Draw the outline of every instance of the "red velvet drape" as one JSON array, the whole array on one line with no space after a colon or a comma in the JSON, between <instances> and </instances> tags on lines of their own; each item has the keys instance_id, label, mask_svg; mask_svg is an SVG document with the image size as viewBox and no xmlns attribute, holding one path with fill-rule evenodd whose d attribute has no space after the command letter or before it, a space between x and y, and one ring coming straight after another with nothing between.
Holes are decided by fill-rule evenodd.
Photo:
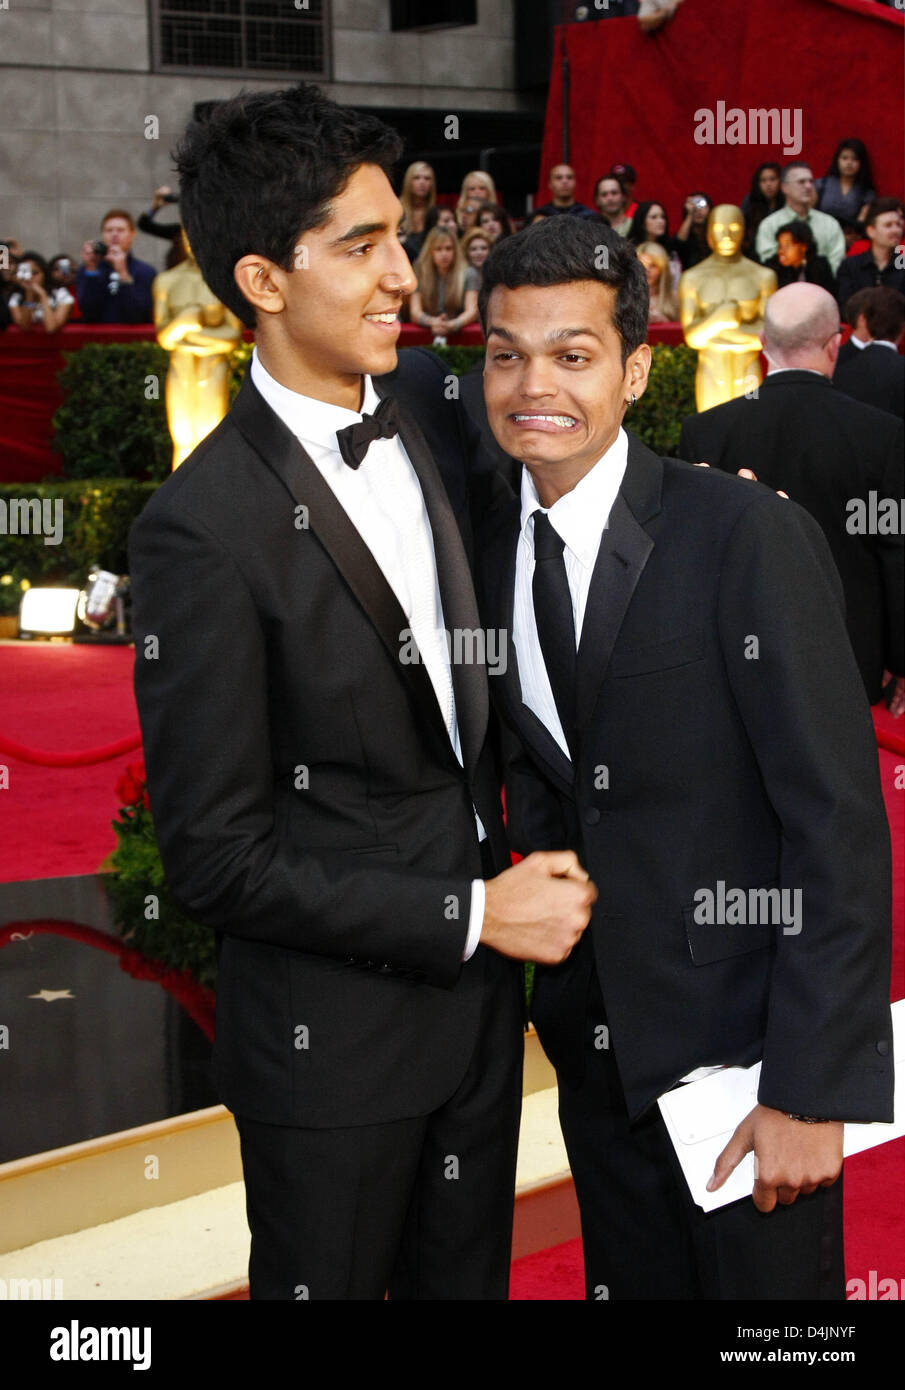
<instances>
[{"instance_id":1,"label":"red velvet drape","mask_svg":"<svg viewBox=\"0 0 905 1390\"><path fill-rule=\"evenodd\" d=\"M760 162L798 158L811 162L816 177L823 174L840 139L856 135L865 142L871 157L878 195L901 196L903 189L902 52L903 13L863 0L692 0L685 0L672 21L652 36L641 33L636 19L611 19L564 26L571 75L570 158L578 176L577 199L591 205L595 180L617 161L633 164L639 175L635 198L663 200L675 231L684 198L697 187L717 201L741 201ZM714 109L719 100L728 108L800 108L802 149L785 157L780 146L695 143L696 111ZM562 158L561 30L556 30L538 199L546 202L549 169Z\"/></svg>"}]
</instances>

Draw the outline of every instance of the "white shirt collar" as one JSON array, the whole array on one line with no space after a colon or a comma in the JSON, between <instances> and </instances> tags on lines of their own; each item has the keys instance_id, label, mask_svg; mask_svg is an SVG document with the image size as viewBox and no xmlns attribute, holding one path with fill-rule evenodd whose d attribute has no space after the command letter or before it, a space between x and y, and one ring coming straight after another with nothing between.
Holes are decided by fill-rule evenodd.
<instances>
[{"instance_id":1,"label":"white shirt collar","mask_svg":"<svg viewBox=\"0 0 905 1390\"><path fill-rule=\"evenodd\" d=\"M372 414L381 402L369 375L365 375L361 412L352 411L296 392L282 385L263 367L255 347L252 354L250 369L253 383L267 403L300 441L338 452L336 437L337 431L360 421L365 413Z\"/></svg>"},{"instance_id":2,"label":"white shirt collar","mask_svg":"<svg viewBox=\"0 0 905 1390\"><path fill-rule=\"evenodd\" d=\"M601 538L627 466L628 436L621 426L613 444L572 490L560 497L548 511L551 524L568 547L586 568L592 569L599 549ZM533 538L527 534L528 523L536 510L544 510L539 501L535 485L528 468L523 467L521 486L521 535L533 546Z\"/></svg>"}]
</instances>

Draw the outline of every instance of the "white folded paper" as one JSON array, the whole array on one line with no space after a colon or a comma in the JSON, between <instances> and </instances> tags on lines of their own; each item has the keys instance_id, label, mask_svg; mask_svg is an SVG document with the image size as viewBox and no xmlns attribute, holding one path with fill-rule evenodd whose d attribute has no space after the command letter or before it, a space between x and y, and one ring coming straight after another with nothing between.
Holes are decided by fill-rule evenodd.
<instances>
[{"instance_id":1,"label":"white folded paper","mask_svg":"<svg viewBox=\"0 0 905 1390\"><path fill-rule=\"evenodd\" d=\"M737 1126L757 1103L757 1091L761 1066L759 1062L750 1068L728 1067L698 1081L673 1089L660 1098L658 1103L694 1201L706 1212L751 1195L754 1182L753 1151L747 1154L720 1189L712 1193L706 1191L706 1184L713 1172L716 1160ZM892 1123L847 1123L844 1128L843 1152L846 1157L905 1135L905 1014L905 998L892 1005L894 1055L896 1066L895 1117Z\"/></svg>"}]
</instances>

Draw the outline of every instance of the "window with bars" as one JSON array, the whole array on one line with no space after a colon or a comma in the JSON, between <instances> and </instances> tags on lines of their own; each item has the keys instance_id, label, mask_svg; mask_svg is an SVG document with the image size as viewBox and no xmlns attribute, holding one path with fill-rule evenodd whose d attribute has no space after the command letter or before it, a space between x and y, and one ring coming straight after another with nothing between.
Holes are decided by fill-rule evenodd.
<instances>
[{"instance_id":1,"label":"window with bars","mask_svg":"<svg viewBox=\"0 0 905 1390\"><path fill-rule=\"evenodd\" d=\"M188 70L225 73L232 72L296 74L314 77L328 77L327 50L327 0L152 0L157 70Z\"/></svg>"}]
</instances>

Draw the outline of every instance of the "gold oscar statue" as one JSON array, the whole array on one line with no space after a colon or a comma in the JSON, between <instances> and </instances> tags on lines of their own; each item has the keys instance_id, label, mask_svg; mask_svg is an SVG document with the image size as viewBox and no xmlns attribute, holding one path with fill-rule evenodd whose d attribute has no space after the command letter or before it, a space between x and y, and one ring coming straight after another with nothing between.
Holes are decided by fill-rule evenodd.
<instances>
[{"instance_id":1,"label":"gold oscar statue","mask_svg":"<svg viewBox=\"0 0 905 1390\"><path fill-rule=\"evenodd\" d=\"M698 413L756 389L762 380L760 357L764 312L767 299L778 289L775 273L740 254L745 231L744 215L737 206L722 204L713 208L708 219L707 238L713 254L681 275L679 283L680 318L686 343L699 352L695 388Z\"/></svg>"},{"instance_id":2,"label":"gold oscar statue","mask_svg":"<svg viewBox=\"0 0 905 1390\"><path fill-rule=\"evenodd\" d=\"M216 299L205 283L186 236L182 232L187 258L175 267L157 275L153 283L154 320L159 344L170 354L166 385L166 403L168 423L173 443L173 470L177 467L221 420L228 409L229 356L241 339L242 327L238 318Z\"/></svg>"}]
</instances>

